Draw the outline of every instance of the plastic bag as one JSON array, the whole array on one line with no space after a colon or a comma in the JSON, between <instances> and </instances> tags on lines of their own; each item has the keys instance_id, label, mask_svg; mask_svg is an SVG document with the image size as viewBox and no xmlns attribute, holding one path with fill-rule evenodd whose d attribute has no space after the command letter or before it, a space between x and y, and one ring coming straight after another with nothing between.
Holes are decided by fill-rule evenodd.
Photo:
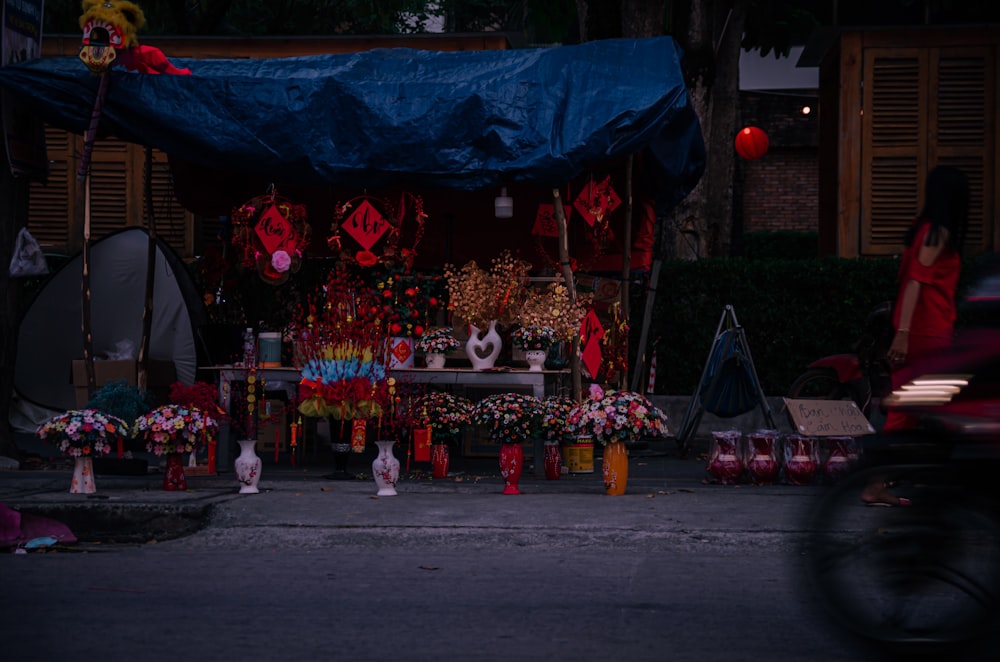
<instances>
[{"instance_id":1,"label":"plastic bag","mask_svg":"<svg viewBox=\"0 0 1000 662\"><path fill-rule=\"evenodd\" d=\"M136 360L136 353L133 341L129 339L124 339L117 342L114 349L106 352L107 360Z\"/></svg>"},{"instance_id":2,"label":"plastic bag","mask_svg":"<svg viewBox=\"0 0 1000 662\"><path fill-rule=\"evenodd\" d=\"M21 228L16 240L12 258L10 263L9 272L11 277L24 277L46 275L49 271L45 257L38 243L26 228Z\"/></svg>"}]
</instances>

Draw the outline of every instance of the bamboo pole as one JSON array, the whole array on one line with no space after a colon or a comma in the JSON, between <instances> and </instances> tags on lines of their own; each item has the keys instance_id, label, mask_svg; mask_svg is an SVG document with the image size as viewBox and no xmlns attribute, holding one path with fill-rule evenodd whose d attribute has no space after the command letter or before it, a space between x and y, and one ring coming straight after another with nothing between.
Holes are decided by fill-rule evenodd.
<instances>
[{"instance_id":1,"label":"bamboo pole","mask_svg":"<svg viewBox=\"0 0 1000 662\"><path fill-rule=\"evenodd\" d=\"M570 300L575 304L577 300L577 292L569 258L567 223L559 189L553 188L553 201L559 236L559 258L562 273L568 289ZM579 351L580 347L580 339L578 331L572 339L570 360L572 387L572 397L574 401L580 402L582 397L582 380Z\"/></svg>"},{"instance_id":2,"label":"bamboo pole","mask_svg":"<svg viewBox=\"0 0 1000 662\"><path fill-rule=\"evenodd\" d=\"M148 357L152 324L156 253L156 231L155 216L153 212L152 179L152 148L147 146L145 150L144 194L148 235L145 291L142 318L142 332L138 354L137 371L137 385L140 390L146 391L148 381Z\"/></svg>"},{"instance_id":3,"label":"bamboo pole","mask_svg":"<svg viewBox=\"0 0 1000 662\"><path fill-rule=\"evenodd\" d=\"M633 155L630 154L626 161L624 227L622 273L620 288L620 303L622 316L627 326L630 322L630 286L632 231L632 222L634 210L633 203ZM628 362L629 350L628 352L629 334L626 332L624 340L626 347L626 359L622 374L619 379L619 387L623 389L627 387L629 380Z\"/></svg>"},{"instance_id":4,"label":"bamboo pole","mask_svg":"<svg viewBox=\"0 0 1000 662\"><path fill-rule=\"evenodd\" d=\"M78 218L81 212L84 218L83 229L81 303L81 327L83 339L83 356L87 381L88 396L93 394L96 387L96 382L93 353L92 313L91 309L92 297L90 278L90 244L91 222L90 195L90 162L100 117L102 112L108 84L108 74L101 75L92 113L84 141L83 149L77 173L77 190L76 213Z\"/></svg>"}]
</instances>

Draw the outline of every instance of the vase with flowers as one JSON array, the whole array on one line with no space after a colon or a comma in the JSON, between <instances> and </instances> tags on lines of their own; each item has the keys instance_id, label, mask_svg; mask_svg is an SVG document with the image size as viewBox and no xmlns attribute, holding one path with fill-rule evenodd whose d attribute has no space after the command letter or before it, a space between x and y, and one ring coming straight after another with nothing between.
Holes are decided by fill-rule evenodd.
<instances>
[{"instance_id":1,"label":"vase with flowers","mask_svg":"<svg viewBox=\"0 0 1000 662\"><path fill-rule=\"evenodd\" d=\"M158 457L165 457L166 465L164 474L163 489L170 491L182 491L187 489L186 479L183 469L183 455L195 452L197 448L207 443L208 438L218 427L218 421L207 413L196 407L174 404L167 404L155 408L137 418L133 425L133 435L136 439L146 442L146 450Z\"/></svg>"},{"instance_id":2,"label":"vase with flowers","mask_svg":"<svg viewBox=\"0 0 1000 662\"><path fill-rule=\"evenodd\" d=\"M540 349L545 349L542 366L552 349L558 345L571 342L579 333L582 321L586 315L593 298L592 294L572 293L561 279L550 283L544 288L529 288L527 295L519 309L515 321L523 329L550 329L552 333L544 332L544 336L549 342L539 341L537 332L530 333L526 339ZM534 349L525 345L526 357L530 360L527 353Z\"/></svg>"},{"instance_id":3,"label":"vase with flowers","mask_svg":"<svg viewBox=\"0 0 1000 662\"><path fill-rule=\"evenodd\" d=\"M667 416L645 397L638 393L628 391L604 390L595 384L591 386L589 396L572 410L567 422L575 434L588 435L603 445L602 471L607 495L620 495L625 493L628 477L628 455L626 443L644 437L658 437L667 435Z\"/></svg>"},{"instance_id":4,"label":"vase with flowers","mask_svg":"<svg viewBox=\"0 0 1000 662\"><path fill-rule=\"evenodd\" d=\"M444 266L444 275L449 297L448 310L469 324L469 339L466 346L467 355L473 368L479 370L489 369L493 367L502 347L502 340L497 326L511 324L527 295L528 274L531 268L531 264L517 258L509 251L505 250L493 260L489 271L482 269L474 260L457 269L449 263Z\"/></svg>"},{"instance_id":5,"label":"vase with flowers","mask_svg":"<svg viewBox=\"0 0 1000 662\"><path fill-rule=\"evenodd\" d=\"M500 444L500 469L505 482L503 494L520 494L519 481L523 468L523 452L522 443L537 432L544 414L544 410L541 400L530 395L517 393L501 393L487 396L472 405L471 423L486 427L491 440Z\"/></svg>"},{"instance_id":6,"label":"vase with flowers","mask_svg":"<svg viewBox=\"0 0 1000 662\"><path fill-rule=\"evenodd\" d=\"M459 349L462 345L453 335L453 327L442 327L427 331L416 341L416 348L425 354L426 368L431 369L440 369L445 367L447 352Z\"/></svg>"},{"instance_id":7,"label":"vase with flowers","mask_svg":"<svg viewBox=\"0 0 1000 662\"><path fill-rule=\"evenodd\" d=\"M96 491L92 458L110 455L113 449L118 449L129 436L128 426L122 419L95 409L71 410L53 417L37 428L36 434L40 439L56 446L59 451L68 457L74 458L74 471L70 489L70 493L92 493Z\"/></svg>"},{"instance_id":8,"label":"vase with flowers","mask_svg":"<svg viewBox=\"0 0 1000 662\"><path fill-rule=\"evenodd\" d=\"M567 420L576 403L571 399L560 396L549 396L542 399L543 413L540 425L540 431L543 441L543 467L546 478L550 480L558 480L562 471L562 465L561 444L575 441L575 435Z\"/></svg>"},{"instance_id":9,"label":"vase with flowers","mask_svg":"<svg viewBox=\"0 0 1000 662\"><path fill-rule=\"evenodd\" d=\"M547 326L521 326L514 331L511 338L513 346L525 351L525 357L529 365L529 371L541 371L543 367L550 347L556 338L555 330Z\"/></svg>"},{"instance_id":10,"label":"vase with flowers","mask_svg":"<svg viewBox=\"0 0 1000 662\"><path fill-rule=\"evenodd\" d=\"M416 398L411 402L411 419L416 427L430 426L432 430L431 459L433 479L447 478L450 459L449 443L457 441L464 426L470 423L472 404L468 399L446 392L431 391Z\"/></svg>"}]
</instances>

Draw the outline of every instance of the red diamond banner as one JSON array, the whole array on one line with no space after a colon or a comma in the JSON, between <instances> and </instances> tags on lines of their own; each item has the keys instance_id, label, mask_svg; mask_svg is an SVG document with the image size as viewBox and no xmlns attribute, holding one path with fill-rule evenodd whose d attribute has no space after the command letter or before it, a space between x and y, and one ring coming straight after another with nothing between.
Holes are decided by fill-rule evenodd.
<instances>
[{"instance_id":1,"label":"red diamond banner","mask_svg":"<svg viewBox=\"0 0 1000 662\"><path fill-rule=\"evenodd\" d=\"M272 254L283 247L293 234L293 227L285 217L280 212L277 205L271 204L261 215L255 227L255 231L267 253Z\"/></svg>"},{"instance_id":2,"label":"red diamond banner","mask_svg":"<svg viewBox=\"0 0 1000 662\"><path fill-rule=\"evenodd\" d=\"M585 221L591 226L600 221L614 210L621 204L621 200L617 193L612 186L610 175L599 184L589 181L574 201L573 206L582 216Z\"/></svg>"},{"instance_id":3,"label":"red diamond banner","mask_svg":"<svg viewBox=\"0 0 1000 662\"><path fill-rule=\"evenodd\" d=\"M359 205L355 211L349 216L341 226L345 232L361 245L364 250L369 251L374 244L389 230L391 224L365 199Z\"/></svg>"},{"instance_id":4,"label":"red diamond banner","mask_svg":"<svg viewBox=\"0 0 1000 662\"><path fill-rule=\"evenodd\" d=\"M555 212L555 206L552 204L539 204L534 225L531 231L532 234L545 237L558 237L559 235L557 218ZM568 223L571 209L565 209Z\"/></svg>"},{"instance_id":5,"label":"red diamond banner","mask_svg":"<svg viewBox=\"0 0 1000 662\"><path fill-rule=\"evenodd\" d=\"M592 378L596 378L602 361L602 353L600 347L600 341L596 336L591 338L587 343L581 357L584 364Z\"/></svg>"},{"instance_id":6,"label":"red diamond banner","mask_svg":"<svg viewBox=\"0 0 1000 662\"><path fill-rule=\"evenodd\" d=\"M595 311L592 308L587 314L582 322L580 331L581 341L585 346L589 344L592 337L599 341L603 340L605 331Z\"/></svg>"}]
</instances>

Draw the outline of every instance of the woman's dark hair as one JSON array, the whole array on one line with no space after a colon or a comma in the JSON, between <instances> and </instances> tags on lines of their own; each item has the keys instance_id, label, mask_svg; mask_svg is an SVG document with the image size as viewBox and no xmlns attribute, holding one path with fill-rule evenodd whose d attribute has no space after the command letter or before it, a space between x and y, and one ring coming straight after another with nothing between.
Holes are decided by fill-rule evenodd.
<instances>
[{"instance_id":1,"label":"woman's dark hair","mask_svg":"<svg viewBox=\"0 0 1000 662\"><path fill-rule=\"evenodd\" d=\"M920 222L913 224L905 236L905 245L909 246L924 222L930 223L931 227L924 245L933 245L937 243L939 229L943 227L949 230L948 244L955 250L961 252L968 223L970 192L968 179L964 172L957 168L949 166L937 166L928 175L925 188L925 204L918 217Z\"/></svg>"}]
</instances>

